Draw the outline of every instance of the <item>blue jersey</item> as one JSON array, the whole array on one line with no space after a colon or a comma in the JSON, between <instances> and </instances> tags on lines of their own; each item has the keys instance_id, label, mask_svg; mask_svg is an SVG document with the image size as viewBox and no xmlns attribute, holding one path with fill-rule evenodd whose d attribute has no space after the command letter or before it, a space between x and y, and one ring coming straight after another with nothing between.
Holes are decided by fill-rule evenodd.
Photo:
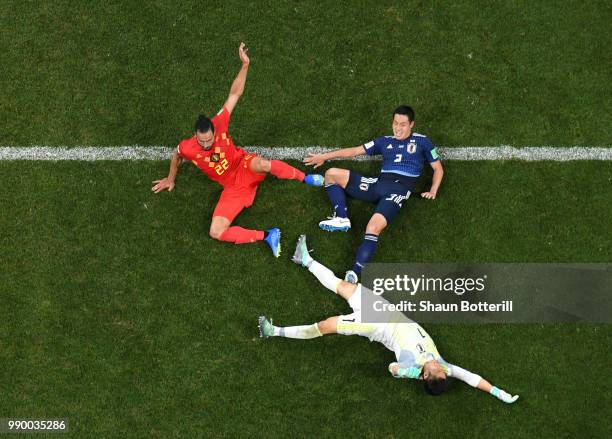
<instances>
[{"instance_id":1,"label":"blue jersey","mask_svg":"<svg viewBox=\"0 0 612 439\"><path fill-rule=\"evenodd\" d=\"M383 136L364 144L365 150L368 155L374 155L379 154L383 156L382 173L394 173L406 176L415 177L419 177L426 160L430 163L436 162L440 159L435 147L427 137L421 134L416 133L412 133L410 137L401 141L396 139L392 136Z\"/></svg>"}]
</instances>

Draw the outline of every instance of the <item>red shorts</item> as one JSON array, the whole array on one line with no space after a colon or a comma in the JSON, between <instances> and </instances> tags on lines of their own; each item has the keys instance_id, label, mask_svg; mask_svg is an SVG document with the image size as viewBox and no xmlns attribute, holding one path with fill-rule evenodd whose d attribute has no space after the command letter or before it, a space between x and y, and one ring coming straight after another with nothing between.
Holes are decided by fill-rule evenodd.
<instances>
[{"instance_id":1,"label":"red shorts","mask_svg":"<svg viewBox=\"0 0 612 439\"><path fill-rule=\"evenodd\" d=\"M265 179L267 173L256 173L250 170L250 161L256 156L253 154L246 154L242 159L240 165L234 172L234 181L224 187L218 202L213 213L213 217L218 216L224 217L232 222L244 208L250 207L253 203L255 198L258 185Z\"/></svg>"}]
</instances>

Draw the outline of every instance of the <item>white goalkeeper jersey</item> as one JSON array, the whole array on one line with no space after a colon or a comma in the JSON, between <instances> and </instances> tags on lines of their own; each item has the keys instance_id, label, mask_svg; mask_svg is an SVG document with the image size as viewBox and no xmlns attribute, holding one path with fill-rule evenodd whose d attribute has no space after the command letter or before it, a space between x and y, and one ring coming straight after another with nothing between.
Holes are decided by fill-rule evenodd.
<instances>
[{"instance_id":1,"label":"white goalkeeper jersey","mask_svg":"<svg viewBox=\"0 0 612 439\"><path fill-rule=\"evenodd\" d=\"M441 357L433 340L424 328L398 311L393 313L389 323L364 323L361 319L361 305L362 287L360 283L358 288L348 302L353 310L353 314L340 316L337 328L338 333L346 335L359 335L380 343L395 353L396 358L401 368L422 368L425 363L435 359L447 368L447 375L461 380L474 387L480 382L481 377L453 364L447 362Z\"/></svg>"}]
</instances>

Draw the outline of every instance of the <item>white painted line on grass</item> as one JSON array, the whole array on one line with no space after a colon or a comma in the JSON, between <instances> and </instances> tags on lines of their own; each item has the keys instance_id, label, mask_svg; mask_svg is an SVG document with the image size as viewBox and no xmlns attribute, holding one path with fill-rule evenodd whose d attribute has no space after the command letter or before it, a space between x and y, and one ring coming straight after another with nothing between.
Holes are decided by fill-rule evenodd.
<instances>
[{"instance_id":1,"label":"white painted line on grass","mask_svg":"<svg viewBox=\"0 0 612 439\"><path fill-rule=\"evenodd\" d=\"M108 160L112 161L131 160L168 160L175 148L162 146L83 146L71 147L29 146L25 147L11 146L0 146L0 161L28 160L33 161L101 161ZM507 145L500 146L473 146L439 147L438 151L444 160L468 161L493 160L548 161L566 161L587 160L612 161L612 148L608 147L585 146L563 147L540 146L515 147ZM289 159L300 160L310 153L318 153L330 151L336 148L318 146L280 147L247 146L243 149L269 159ZM380 159L380 157L359 156L358 160Z\"/></svg>"}]
</instances>

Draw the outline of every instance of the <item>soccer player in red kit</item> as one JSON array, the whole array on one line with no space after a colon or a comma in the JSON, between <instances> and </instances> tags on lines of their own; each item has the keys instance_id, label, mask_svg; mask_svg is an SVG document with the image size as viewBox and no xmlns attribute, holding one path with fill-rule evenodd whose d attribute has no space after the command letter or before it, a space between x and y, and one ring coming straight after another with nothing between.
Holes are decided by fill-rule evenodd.
<instances>
[{"instance_id":1,"label":"soccer player in red kit","mask_svg":"<svg viewBox=\"0 0 612 439\"><path fill-rule=\"evenodd\" d=\"M281 161L264 159L235 146L228 132L231 114L243 92L250 62L243 42L239 48L239 56L242 63L242 67L232 85L227 99L219 113L211 120L201 115L195 123L195 135L180 142L172 158L168 177L153 182L152 192L158 193L166 189L173 190L178 169L183 159L191 161L212 180L217 182L224 187L214 211L209 233L212 238L222 241L242 244L265 240L271 248L275 257L280 256L280 229L272 228L266 231L252 230L230 225L243 209L251 206L255 198L257 187L269 173L280 179L296 180L314 186L323 186L323 176L315 174L306 175L301 171Z\"/></svg>"}]
</instances>

